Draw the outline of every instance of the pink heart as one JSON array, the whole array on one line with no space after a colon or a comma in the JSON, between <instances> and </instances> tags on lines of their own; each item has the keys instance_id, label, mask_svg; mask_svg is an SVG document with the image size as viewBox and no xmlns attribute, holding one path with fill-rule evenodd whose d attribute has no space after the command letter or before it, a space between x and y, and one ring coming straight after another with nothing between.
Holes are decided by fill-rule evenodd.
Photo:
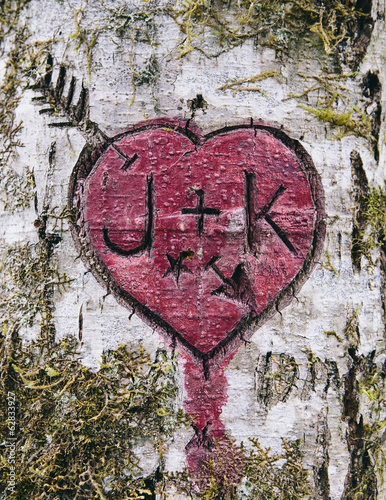
<instances>
[{"instance_id":1,"label":"pink heart","mask_svg":"<svg viewBox=\"0 0 386 500\"><path fill-rule=\"evenodd\" d=\"M98 280L114 294L118 301L131 308L149 324L156 328L205 366L213 361L217 364L249 337L257 327L288 304L310 274L321 251L325 233L323 188L311 159L301 145L276 128L262 124L253 124L227 127L204 136L183 122L165 119L140 124L113 138L97 150L84 149L73 173L68 204L77 213L73 233L83 257Z\"/></svg>"}]
</instances>

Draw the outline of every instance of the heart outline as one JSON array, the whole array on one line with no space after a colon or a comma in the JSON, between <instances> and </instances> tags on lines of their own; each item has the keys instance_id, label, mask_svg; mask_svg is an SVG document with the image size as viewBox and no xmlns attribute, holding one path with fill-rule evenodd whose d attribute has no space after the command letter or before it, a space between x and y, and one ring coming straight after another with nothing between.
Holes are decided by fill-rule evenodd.
<instances>
[{"instance_id":1,"label":"heart outline","mask_svg":"<svg viewBox=\"0 0 386 500\"><path fill-rule=\"evenodd\" d=\"M310 156L299 141L291 138L280 128L261 122L254 123L252 119L250 123L227 126L203 135L200 130L188 120L161 118L140 123L129 128L104 142L96 147L86 144L71 174L68 198L68 207L74 215L74 219L71 223L71 231L77 249L85 265L108 293L112 293L119 304L134 311L143 321L170 341L173 349L177 346L189 355L203 370L207 377L226 358L232 355L242 343L248 341L255 331L273 316L290 304L312 272L322 251L326 230L324 194L321 179ZM186 136L195 146L201 146L218 135L241 129L261 130L271 135L296 155L300 167L307 178L316 216L314 220L312 243L301 268L291 282L280 291L259 314L251 312L236 323L224 339L208 351L204 353L188 341L165 320L145 306L118 284L99 255L98 251L94 248L85 228L82 211L82 188L87 178L98 160L112 144L129 135L165 127Z\"/></svg>"}]
</instances>

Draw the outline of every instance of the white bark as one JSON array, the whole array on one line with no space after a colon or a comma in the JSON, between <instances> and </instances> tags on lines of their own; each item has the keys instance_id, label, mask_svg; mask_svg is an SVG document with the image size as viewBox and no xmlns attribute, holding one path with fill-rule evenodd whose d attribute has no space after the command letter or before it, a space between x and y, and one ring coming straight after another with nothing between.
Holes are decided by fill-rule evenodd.
<instances>
[{"instance_id":1,"label":"white bark","mask_svg":"<svg viewBox=\"0 0 386 500\"><path fill-rule=\"evenodd\" d=\"M190 117L187 101L201 94L209 105L206 111L197 110L194 122L206 133L228 124L236 124L252 118L282 126L289 136L300 140L311 156L322 179L326 197L327 234L321 260L295 300L256 332L249 343L239 349L227 368L228 399L222 413L222 419L228 433L239 442L247 444L250 437L258 437L263 445L278 451L281 446L281 438L301 440L305 463L310 472L319 467L324 453L328 450L329 458L328 470L331 500L339 500L342 496L350 459L346 437L348 423L342 418L343 378L350 366L344 329L356 309L360 338L357 354L366 356L375 349L378 365L385 361L384 347L385 331L381 294L381 275L379 267L367 268L364 260L360 273L354 273L351 258L353 214L353 188L350 155L354 149L360 153L370 186L383 186L385 177L385 112L381 117L379 162L375 161L366 139L353 135L338 139L333 137L338 131L300 108L296 99L286 99L290 93L300 93L309 82L298 74L320 75L321 66L314 57L317 53L331 69L331 64L320 48L311 50L306 42L291 53L291 57L280 60L274 49L262 48L249 41L216 57L208 58L196 50L178 60L177 45L182 36L177 26L171 19L161 15L156 18L158 46L153 49L144 44L135 45L131 55L131 40L119 40L109 29L102 33L93 51L90 82L87 81L87 64L82 46L77 54L70 37L74 30L72 10L67 2L32 0L26 11L26 18L34 39L44 40L54 36L58 41L53 47L54 62L67 64L70 72L90 89L90 118L110 137L128 126L156 116ZM96 368L103 350L117 347L122 342L136 349L140 344L152 354L167 343L135 316L106 294L79 259L68 227L55 253L59 268L74 280L67 291L55 295L55 321L58 339L70 334L77 335L79 311L83 307L83 352L85 365ZM16 117L24 122L20 138L25 147L19 148L15 164L20 171L27 165L34 170L40 212L45 199L52 206L65 207L70 174L86 141L77 129L48 128L55 118L39 114L39 107L32 102L33 90L24 92ZM268 351L277 361L281 353L293 357L298 365L297 379L287 398L282 402L279 396L266 406L259 398L261 379L259 371ZM363 76L369 71L378 73L382 88L382 109L386 108L385 22L377 19L369 47L355 79L344 83L349 89L351 100L341 111L359 103ZM2 224L1 235L6 243L38 241L33 223L37 216L32 206L25 211L1 215ZM129 107L132 96L130 60L133 56L134 67L141 67L154 49L160 71L159 80L153 85L136 86L134 103ZM184 447L193 434L190 430L178 431L168 450L165 466L170 470L181 470L185 464ZM241 79L274 69L279 75L252 85L261 87L262 92L239 92L217 90L229 80ZM327 360L336 364L341 382L340 388L332 381L325 392L328 368ZM90 29L101 22L95 2L90 0L87 21ZM309 353L317 358L315 386L311 387ZM150 471L154 466L152 451L143 447L144 466ZM52 142L56 142L56 154L52 168L48 163L48 153ZM368 401L362 393L359 412L368 418ZM386 491L378 475L378 499L386 498ZM180 404L184 401L183 370L180 366ZM36 334L36 328L22 330L25 337L30 338ZM373 17L384 9L384 4L373 5ZM214 45L209 36L207 46L215 52ZM327 333L334 330L342 341ZM317 441L323 434L327 444ZM179 493L169 498L182 498ZM386 418L386 408L380 417Z\"/></svg>"}]
</instances>

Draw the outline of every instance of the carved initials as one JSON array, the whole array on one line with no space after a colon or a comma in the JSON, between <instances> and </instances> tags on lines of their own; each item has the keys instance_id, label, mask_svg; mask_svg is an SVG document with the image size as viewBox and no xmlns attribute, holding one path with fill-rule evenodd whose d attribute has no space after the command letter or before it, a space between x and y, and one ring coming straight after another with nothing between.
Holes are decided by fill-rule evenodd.
<instances>
[{"instance_id":1,"label":"carved initials","mask_svg":"<svg viewBox=\"0 0 386 500\"><path fill-rule=\"evenodd\" d=\"M140 244L134 248L126 250L120 247L110 239L108 232L108 228L103 227L103 236L106 246L114 253L127 257L143 253L146 249L150 250L152 243L154 220L153 186L153 174L147 177L147 191L145 197L145 212L144 233Z\"/></svg>"},{"instance_id":2,"label":"carved initials","mask_svg":"<svg viewBox=\"0 0 386 500\"><path fill-rule=\"evenodd\" d=\"M278 199L284 194L287 189L281 184L274 194L270 201L256 213L256 208L257 203L256 196L256 174L245 171L245 181L246 188L245 205L247 224L247 240L249 249L255 256L258 252L259 240L259 230L255 223L260 219L264 219L269 224L276 234L290 251L295 255L298 255L296 250L287 236L284 230L279 227L272 219L269 214L270 210Z\"/></svg>"}]
</instances>

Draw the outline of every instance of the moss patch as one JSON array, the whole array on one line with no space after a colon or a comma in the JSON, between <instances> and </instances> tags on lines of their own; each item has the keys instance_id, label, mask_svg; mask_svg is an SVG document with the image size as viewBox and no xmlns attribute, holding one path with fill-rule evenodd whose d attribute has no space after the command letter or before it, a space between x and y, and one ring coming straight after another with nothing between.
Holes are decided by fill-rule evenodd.
<instances>
[{"instance_id":1,"label":"moss patch","mask_svg":"<svg viewBox=\"0 0 386 500\"><path fill-rule=\"evenodd\" d=\"M349 39L354 28L358 26L362 17L368 17L368 13L356 1L342 2L338 0L330 0L323 2L316 0L287 1L265 0L258 2L251 0L224 3L205 0L196 0L190 1L176 0L171 14L185 36L180 48L181 56L197 49L205 53L199 42L204 39L208 32L212 33L224 50L239 45L248 39L253 39L261 45L288 51L291 45L302 36L315 34L323 45L325 52L329 55L337 52L340 46Z\"/></svg>"},{"instance_id":2,"label":"moss patch","mask_svg":"<svg viewBox=\"0 0 386 500\"><path fill-rule=\"evenodd\" d=\"M123 346L115 351L107 352L103 357L100 370L95 373L84 367L78 359L79 344L72 337L60 342L56 342L42 352L40 343L32 342L23 344L19 342L12 355L2 367L7 373L2 372L1 431L3 436L7 436L7 394L14 394L16 403L16 462L17 478L14 499L98 499L151 498L141 467L141 462L134 450L137 439L146 439L153 444L155 453L160 461L167 441L177 426L187 422L184 414L176 409L175 359L160 351L154 363L142 349L136 353L130 352ZM2 461L0 472L2 479L0 492L4 494L10 467L8 451L4 443L0 448ZM1 359L5 360L5 339L2 335L0 341Z\"/></svg>"},{"instance_id":3,"label":"moss patch","mask_svg":"<svg viewBox=\"0 0 386 500\"><path fill-rule=\"evenodd\" d=\"M16 123L15 111L20 101L23 89L27 87L30 78L35 74L45 57L45 49L48 43L30 42L30 34L28 28L20 22L21 13L30 0L4 0L0 6L0 56L5 59L4 75L0 87L0 198L3 204L3 209L10 211L20 208L26 208L34 198L34 181L32 169L26 166L23 173L17 172L13 166L17 148L22 146L18 138L19 133L22 127L22 123Z\"/></svg>"},{"instance_id":4,"label":"moss patch","mask_svg":"<svg viewBox=\"0 0 386 500\"><path fill-rule=\"evenodd\" d=\"M361 224L357 226L357 237L353 242L357 251L361 255L365 256L370 265L374 265L374 251L379 248L382 252L386 247L386 188L371 188L368 195L362 197L363 207L361 215Z\"/></svg>"}]
</instances>

